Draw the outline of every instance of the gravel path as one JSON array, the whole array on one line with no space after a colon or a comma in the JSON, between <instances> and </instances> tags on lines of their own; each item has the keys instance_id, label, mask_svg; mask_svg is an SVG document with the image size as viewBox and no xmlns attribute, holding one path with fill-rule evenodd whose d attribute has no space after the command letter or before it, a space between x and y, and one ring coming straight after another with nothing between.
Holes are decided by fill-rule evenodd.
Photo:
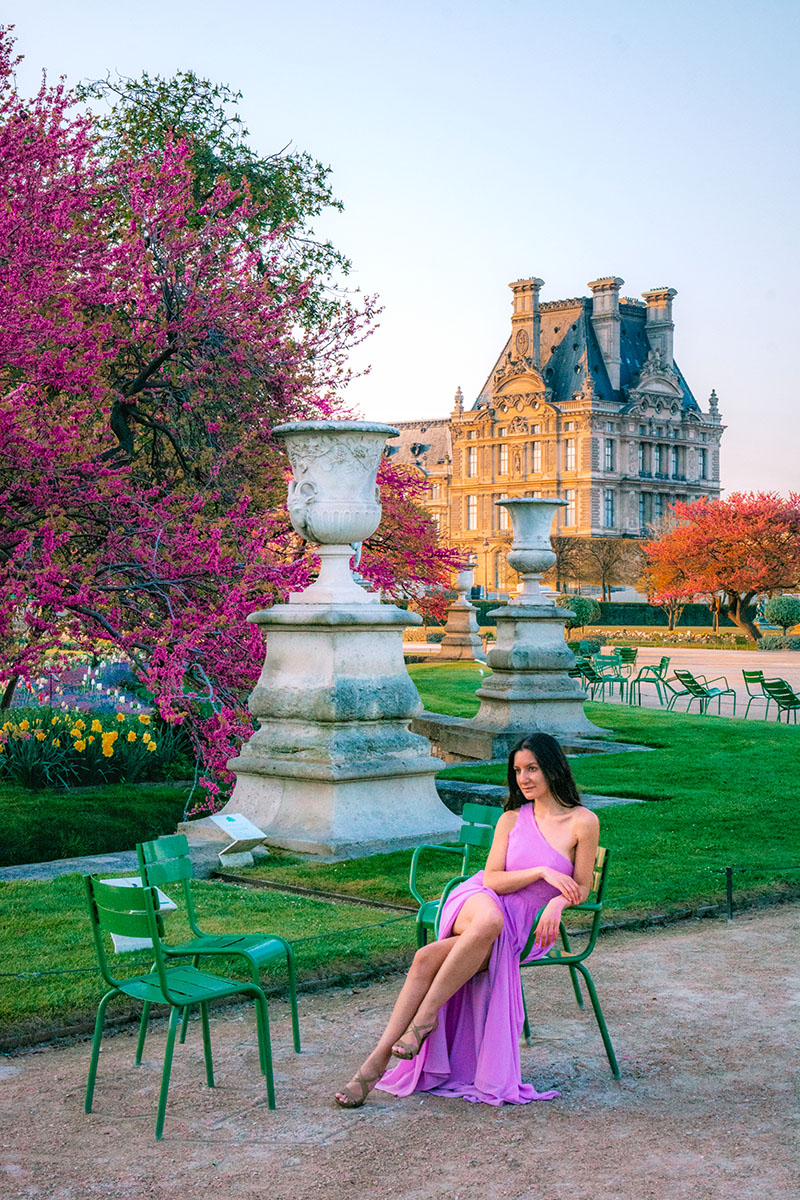
<instances>
[{"instance_id":1,"label":"gravel path","mask_svg":"<svg viewBox=\"0 0 800 1200\"><path fill-rule=\"evenodd\" d=\"M682 1200L794 1200L792 1063L788 963L792 959L799 905L739 915L732 924L714 920L605 937L594 955L594 974L624 1077L613 1082L592 1017L575 1009L566 973L527 972L524 978L536 1041L522 1051L523 1075L541 1088L556 1086L564 1092L560 1101L497 1109L424 1095L401 1100L377 1093L360 1112L340 1112L329 1099L383 1025L398 979L300 998L304 1054L292 1054L286 1006L271 1005L279 1108L269 1113L257 1071L252 1014L246 1010L223 1013L211 1023L218 1087L212 1092L203 1085L202 1053L196 1023L176 1057L163 1143L154 1142L153 1127L165 1023L154 1024L141 1069L132 1068L134 1040L130 1032L107 1039L101 1056L94 1114L83 1114L88 1043L35 1049L0 1060L3 1153L0 1162L0 1195L15 1200L95 1200L173 1200L182 1195L221 1200L305 1200L314 1197L353 1200Z\"/></svg>"}]
</instances>

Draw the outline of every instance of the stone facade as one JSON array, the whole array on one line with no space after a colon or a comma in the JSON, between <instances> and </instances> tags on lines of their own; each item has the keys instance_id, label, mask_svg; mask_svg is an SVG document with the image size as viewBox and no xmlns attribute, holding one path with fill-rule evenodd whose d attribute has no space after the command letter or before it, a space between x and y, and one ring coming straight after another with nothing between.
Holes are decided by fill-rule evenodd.
<instances>
[{"instance_id":1,"label":"stone facade","mask_svg":"<svg viewBox=\"0 0 800 1200\"><path fill-rule=\"evenodd\" d=\"M476 581L491 590L506 590L514 578L505 561L511 540L510 522L496 500L523 496L560 497L568 502L554 532L587 538L648 536L675 501L720 496L719 448L723 429L715 392L702 411L673 358L673 288L655 288L643 294L643 301L619 296L624 280L612 276L589 283L592 296L540 303L541 279L533 278L512 282L513 303L510 335L475 403L467 410L459 387L450 418L395 423L401 438L385 452L421 470L432 486L426 503L446 539L476 556Z\"/></svg>"}]
</instances>

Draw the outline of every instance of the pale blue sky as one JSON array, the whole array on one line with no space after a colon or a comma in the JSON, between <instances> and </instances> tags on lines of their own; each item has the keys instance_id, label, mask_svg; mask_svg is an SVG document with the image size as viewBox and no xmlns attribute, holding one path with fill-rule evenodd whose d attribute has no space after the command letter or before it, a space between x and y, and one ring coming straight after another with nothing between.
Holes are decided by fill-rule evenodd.
<instances>
[{"instance_id":1,"label":"pale blue sky","mask_svg":"<svg viewBox=\"0 0 800 1200\"><path fill-rule=\"evenodd\" d=\"M694 0L658 5L626 0L541 2L311 0L292 10L284 3L143 2L116 8L96 0L71 5L44 0L6 0L4 20L13 22L26 63L20 82L33 91L40 66L73 82L115 71L130 75L190 68L240 89L252 144L264 154L291 142L332 166L334 187L346 210L325 220L323 229L355 262L354 280L364 291L379 292L385 307L380 326L356 361L373 369L350 389L349 400L371 419L446 416L457 384L472 402L508 335L510 280L534 274L544 278L543 300L585 294L587 280L614 273L623 277L627 296L661 284L677 288L675 356L701 405L716 387L727 432L723 441L722 480L726 489L800 489L795 307L798 285L798 54L800 7L796 0Z\"/></svg>"}]
</instances>

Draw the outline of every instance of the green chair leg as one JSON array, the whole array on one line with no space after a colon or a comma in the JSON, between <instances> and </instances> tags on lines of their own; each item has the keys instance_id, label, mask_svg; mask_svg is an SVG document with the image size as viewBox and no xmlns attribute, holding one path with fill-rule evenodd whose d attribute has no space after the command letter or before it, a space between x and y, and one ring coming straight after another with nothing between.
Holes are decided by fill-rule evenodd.
<instances>
[{"instance_id":1,"label":"green chair leg","mask_svg":"<svg viewBox=\"0 0 800 1200\"><path fill-rule=\"evenodd\" d=\"M595 1016L613 1076L617 1081L620 1077L620 1072L594 985L588 969L582 964L576 964L576 968L581 974L586 982Z\"/></svg>"},{"instance_id":2,"label":"green chair leg","mask_svg":"<svg viewBox=\"0 0 800 1200\"><path fill-rule=\"evenodd\" d=\"M186 1039L190 1014L190 1009L188 1006L183 1009L180 1033L180 1044L183 1045ZM192 967L199 968L199 956L195 955L192 959Z\"/></svg>"},{"instance_id":3,"label":"green chair leg","mask_svg":"<svg viewBox=\"0 0 800 1200\"><path fill-rule=\"evenodd\" d=\"M267 1003L263 992L254 992L260 1064L262 1072L266 1077L268 1100L268 1107L274 1110L276 1106L269 1022Z\"/></svg>"},{"instance_id":4,"label":"green chair leg","mask_svg":"<svg viewBox=\"0 0 800 1200\"><path fill-rule=\"evenodd\" d=\"M162 1076L156 1124L155 1140L161 1140L163 1129L170 1076L177 1028L181 1014L177 1007L172 1007L170 1013Z\"/></svg>"},{"instance_id":5,"label":"green chair leg","mask_svg":"<svg viewBox=\"0 0 800 1200\"><path fill-rule=\"evenodd\" d=\"M296 972L294 954L291 946L287 942L286 946L288 981L294 1052L301 1053L301 1046L296 985Z\"/></svg>"},{"instance_id":6,"label":"green chair leg","mask_svg":"<svg viewBox=\"0 0 800 1200\"><path fill-rule=\"evenodd\" d=\"M110 1000L119 993L115 988L104 995L98 1007L96 1018L85 1100L85 1112L89 1114L92 1110L92 1104L97 1068L105 1011Z\"/></svg>"},{"instance_id":7,"label":"green chair leg","mask_svg":"<svg viewBox=\"0 0 800 1200\"><path fill-rule=\"evenodd\" d=\"M151 1002L145 1001L143 1004L135 1055L135 1065L140 1065L142 1057L151 1007Z\"/></svg>"},{"instance_id":8,"label":"green chair leg","mask_svg":"<svg viewBox=\"0 0 800 1200\"><path fill-rule=\"evenodd\" d=\"M207 1003L202 1003L200 1006L205 1065L207 1082L209 1087L213 1088L215 1086L214 1081L212 1054L211 1048L208 1009Z\"/></svg>"},{"instance_id":9,"label":"green chair leg","mask_svg":"<svg viewBox=\"0 0 800 1200\"><path fill-rule=\"evenodd\" d=\"M524 990L522 986L522 981L520 980L524 1016L523 1029L523 1035L527 1044L530 1044L530 1033L531 1033Z\"/></svg>"}]
</instances>

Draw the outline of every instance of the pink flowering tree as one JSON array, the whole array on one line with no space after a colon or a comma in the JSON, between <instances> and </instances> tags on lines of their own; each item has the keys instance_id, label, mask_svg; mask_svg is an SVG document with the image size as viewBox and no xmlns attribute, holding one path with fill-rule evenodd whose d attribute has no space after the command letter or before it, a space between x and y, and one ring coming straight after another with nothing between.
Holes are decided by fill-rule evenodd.
<instances>
[{"instance_id":1,"label":"pink flowering tree","mask_svg":"<svg viewBox=\"0 0 800 1200\"><path fill-rule=\"evenodd\" d=\"M211 793L226 779L225 763L250 725L244 703L264 656L259 634L244 618L307 582L310 557L291 532L284 506L287 463L270 431L281 420L336 415L336 392L346 378L348 349L370 330L370 307L335 306L311 327L302 318L310 284L286 265L292 249L284 228L259 225L251 192L221 176L196 204L190 145L170 138L154 149L102 154L94 118L78 112L63 85L42 85L33 100L23 101L14 85L13 41L5 30L0 37L0 395L0 641L6 704L16 679L35 670L46 652L65 643L95 648L99 638L126 654L166 720L184 723L191 734ZM395 593L446 583L453 555L439 547L432 525L418 508L419 488L389 469L384 488L387 511L403 514L397 542L367 547L363 571Z\"/></svg>"}]
</instances>

